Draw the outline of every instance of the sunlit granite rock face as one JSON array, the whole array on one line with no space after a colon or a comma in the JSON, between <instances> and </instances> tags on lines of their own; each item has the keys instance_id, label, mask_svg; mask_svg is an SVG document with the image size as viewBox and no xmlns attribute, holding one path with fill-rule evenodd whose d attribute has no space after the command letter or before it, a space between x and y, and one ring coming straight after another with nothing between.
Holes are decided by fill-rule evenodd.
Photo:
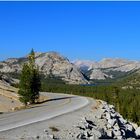
<instances>
[{"instance_id":1,"label":"sunlit granite rock face","mask_svg":"<svg viewBox=\"0 0 140 140\"><path fill-rule=\"evenodd\" d=\"M74 61L74 64L80 69L85 72L85 73L90 80L96 79L99 80L104 80L108 78L113 79L111 78L116 78L117 76L121 76L123 75L124 77L125 73L132 72L136 70L140 69L140 62L138 61L130 61L130 60L115 58L117 59L109 58L106 58L102 59L103 60L97 62L93 61L87 61L83 60L85 61L80 60Z\"/></svg>"},{"instance_id":2,"label":"sunlit granite rock face","mask_svg":"<svg viewBox=\"0 0 140 140\"><path fill-rule=\"evenodd\" d=\"M48 75L52 75L58 77L59 77L66 82L72 84L84 84L88 83L86 79L84 77L80 70L74 65L66 58L55 52L50 52L46 53L36 53L36 63L39 67L39 69L41 72L43 74L47 76ZM0 72L5 73L20 73L22 69L23 64L27 62L28 60L28 56L25 57L19 58L6 59L8 60L1 62L0 63Z\"/></svg>"}]
</instances>

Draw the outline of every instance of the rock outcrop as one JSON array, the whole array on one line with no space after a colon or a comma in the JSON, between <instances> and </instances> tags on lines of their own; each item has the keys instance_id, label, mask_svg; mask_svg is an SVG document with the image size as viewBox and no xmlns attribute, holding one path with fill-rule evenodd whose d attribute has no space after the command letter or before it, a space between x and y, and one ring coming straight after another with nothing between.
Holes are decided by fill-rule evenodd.
<instances>
[{"instance_id":1,"label":"rock outcrop","mask_svg":"<svg viewBox=\"0 0 140 140\"><path fill-rule=\"evenodd\" d=\"M15 79L3 74L0 74L0 82L4 83L6 85L14 85L20 81L16 79Z\"/></svg>"},{"instance_id":2,"label":"rock outcrop","mask_svg":"<svg viewBox=\"0 0 140 140\"><path fill-rule=\"evenodd\" d=\"M90 77L88 78L92 79L103 80L107 78L112 78L112 76L110 75L108 75L103 72L99 69L93 69L91 72Z\"/></svg>"}]
</instances>

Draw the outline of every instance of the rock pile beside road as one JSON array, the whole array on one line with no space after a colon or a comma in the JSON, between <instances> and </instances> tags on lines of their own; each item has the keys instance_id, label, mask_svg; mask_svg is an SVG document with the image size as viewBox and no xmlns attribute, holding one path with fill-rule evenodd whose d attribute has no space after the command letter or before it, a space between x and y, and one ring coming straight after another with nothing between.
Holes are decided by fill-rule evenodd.
<instances>
[{"instance_id":1,"label":"rock pile beside road","mask_svg":"<svg viewBox=\"0 0 140 140\"><path fill-rule=\"evenodd\" d=\"M140 138L140 127L137 126L137 124L132 123L127 120L124 119L119 113L115 111L115 107L112 105L110 105L103 101L99 101L100 103L100 105L95 109L97 110L90 111L90 112L79 117L79 119L77 123L73 124L71 128L64 129L64 128L59 131L60 132L54 133L50 131L47 131L47 138L50 139L60 139L58 140L68 139L83 140L83 139L87 140L102 139L136 139Z\"/></svg>"},{"instance_id":2,"label":"rock pile beside road","mask_svg":"<svg viewBox=\"0 0 140 140\"><path fill-rule=\"evenodd\" d=\"M113 105L109 105L105 102L101 101L101 102L100 108L101 110L99 114L95 116L98 120L97 123L95 117L93 120L90 116L90 118L83 118L80 125L76 126L78 129L79 127L80 132L81 133L77 134L77 139L93 139L98 138L109 139L107 138L115 139L119 139L140 138L140 127L137 126L137 125L130 122L124 119L119 113L115 111L115 107ZM99 124L99 122L104 122L101 124Z\"/></svg>"}]
</instances>

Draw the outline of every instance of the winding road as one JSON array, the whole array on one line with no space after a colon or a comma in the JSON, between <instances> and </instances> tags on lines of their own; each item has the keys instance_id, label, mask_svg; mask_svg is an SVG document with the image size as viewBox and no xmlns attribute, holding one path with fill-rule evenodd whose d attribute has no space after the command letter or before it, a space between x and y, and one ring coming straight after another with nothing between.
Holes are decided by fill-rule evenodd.
<instances>
[{"instance_id":1,"label":"winding road","mask_svg":"<svg viewBox=\"0 0 140 140\"><path fill-rule=\"evenodd\" d=\"M32 107L32 108L19 111L11 113L3 114L0 115L0 132L23 126L34 123L50 119L67 113L72 112L76 110L80 109L85 106L89 104L89 100L87 98L78 96L64 94L52 93L47 93L44 92L40 93L49 97L49 99L48 101L41 104L39 104L35 107Z\"/></svg>"}]
</instances>

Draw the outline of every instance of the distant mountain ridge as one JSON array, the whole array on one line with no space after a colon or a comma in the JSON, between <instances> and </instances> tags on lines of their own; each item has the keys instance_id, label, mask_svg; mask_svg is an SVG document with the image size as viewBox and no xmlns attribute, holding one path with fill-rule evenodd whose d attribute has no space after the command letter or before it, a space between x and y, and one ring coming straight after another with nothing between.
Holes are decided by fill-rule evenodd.
<instances>
[{"instance_id":1,"label":"distant mountain ridge","mask_svg":"<svg viewBox=\"0 0 140 140\"><path fill-rule=\"evenodd\" d=\"M85 75L91 80L103 80L117 78L118 76L118 78L122 76L130 73L136 70L139 70L140 68L140 61L131 61L129 60L116 58L116 59L109 58L105 58L98 62L94 61L82 61L80 60L74 61L74 63L81 71L85 71ZM91 63L86 63L89 62Z\"/></svg>"},{"instance_id":2,"label":"distant mountain ridge","mask_svg":"<svg viewBox=\"0 0 140 140\"><path fill-rule=\"evenodd\" d=\"M132 61L124 59L114 58L116 59L109 58L105 58L98 62L94 61L82 60L78 60L71 62L65 57L56 52L51 52L41 53L37 52L39 53L35 53L35 57L36 63L39 67L40 72L45 76L43 77L54 77L62 80L66 83L71 84L88 84L93 83L97 81L105 81L114 80L127 77L132 74L134 73L136 75L140 75L137 71L140 71L140 61ZM4 61L0 61L0 72L4 75L10 74L14 75L14 78L19 79L18 75L21 71L22 69L22 65L28 61L28 54L27 56L19 58L10 58Z\"/></svg>"}]
</instances>

